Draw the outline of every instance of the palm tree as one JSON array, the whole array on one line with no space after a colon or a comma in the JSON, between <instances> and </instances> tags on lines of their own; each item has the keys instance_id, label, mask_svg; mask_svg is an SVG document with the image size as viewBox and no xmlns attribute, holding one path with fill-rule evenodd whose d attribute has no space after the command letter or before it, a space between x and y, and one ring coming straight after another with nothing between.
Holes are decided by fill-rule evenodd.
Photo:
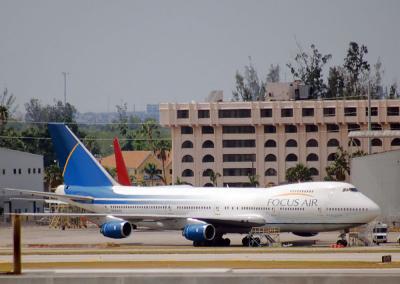
<instances>
[{"instance_id":1,"label":"palm tree","mask_svg":"<svg viewBox=\"0 0 400 284\"><path fill-rule=\"evenodd\" d=\"M150 185L152 186L155 178L156 177L160 178L159 171L159 170L156 165L152 163L148 163L145 167L144 169L144 173L149 177L150 181Z\"/></svg>"},{"instance_id":2,"label":"palm tree","mask_svg":"<svg viewBox=\"0 0 400 284\"><path fill-rule=\"evenodd\" d=\"M53 191L52 190L52 188L54 188L63 183L63 178L61 170L56 164L51 164L53 165L48 166L45 170L44 180L48 187L49 192Z\"/></svg>"},{"instance_id":3,"label":"palm tree","mask_svg":"<svg viewBox=\"0 0 400 284\"><path fill-rule=\"evenodd\" d=\"M217 187L218 178L221 177L221 174L217 172L216 174L214 171L210 171L209 176L210 180L215 188L216 187Z\"/></svg>"},{"instance_id":4,"label":"palm tree","mask_svg":"<svg viewBox=\"0 0 400 284\"><path fill-rule=\"evenodd\" d=\"M171 148L171 144L170 141L164 140L159 140L154 143L155 149L156 154L158 159L160 159L162 163L162 180L165 186L167 183L166 174L165 163L168 157L168 153L169 153Z\"/></svg>"},{"instance_id":5,"label":"palm tree","mask_svg":"<svg viewBox=\"0 0 400 284\"><path fill-rule=\"evenodd\" d=\"M300 164L302 163L298 164L294 167L288 168L286 172L286 178L288 182L301 182L308 181L312 180L311 175L310 169L302 164Z\"/></svg>"},{"instance_id":6,"label":"palm tree","mask_svg":"<svg viewBox=\"0 0 400 284\"><path fill-rule=\"evenodd\" d=\"M155 120L151 119L149 119L143 123L140 130L139 129L139 134L147 140L149 149L150 149L155 153L156 148L155 147L155 142L154 138L156 137L160 137L160 133L159 126Z\"/></svg>"},{"instance_id":7,"label":"palm tree","mask_svg":"<svg viewBox=\"0 0 400 284\"><path fill-rule=\"evenodd\" d=\"M248 173L249 182L251 186L253 186L258 187L260 183L259 184L258 178L259 180L259 175L249 174Z\"/></svg>"},{"instance_id":8,"label":"palm tree","mask_svg":"<svg viewBox=\"0 0 400 284\"><path fill-rule=\"evenodd\" d=\"M339 146L336 153L336 157L334 161L327 167L326 168L327 175L324 180L329 180L344 181L346 178L346 174L350 174L349 158L350 158L348 152L344 150L341 146Z\"/></svg>"}]
</instances>

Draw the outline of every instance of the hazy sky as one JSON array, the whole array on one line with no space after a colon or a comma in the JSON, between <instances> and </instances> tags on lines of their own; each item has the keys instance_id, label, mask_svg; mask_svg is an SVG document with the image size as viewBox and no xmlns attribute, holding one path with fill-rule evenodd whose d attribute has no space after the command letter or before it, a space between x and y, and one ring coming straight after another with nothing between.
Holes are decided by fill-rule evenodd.
<instances>
[{"instance_id":1,"label":"hazy sky","mask_svg":"<svg viewBox=\"0 0 400 284\"><path fill-rule=\"evenodd\" d=\"M219 89L224 91L225 99L229 99L234 86L234 75L237 69L242 70L250 55L260 75L264 77L270 64L280 64L282 68L281 79L292 80L291 74L285 65L296 53L296 38L305 48L314 42L322 53L333 53L331 64L342 64L349 41L366 44L369 50L368 58L373 64L380 55L385 71L385 83L400 82L400 0L378 0L374 1L328 0L259 1L185 0L134 1L32 0L0 0L0 89L6 87L17 97L20 112L24 109L23 104L33 97L38 97L44 104L63 97L63 71L69 72L68 83L68 100L81 111L114 111L116 103L127 102L129 108L143 109L145 103L203 101L211 90Z\"/></svg>"}]
</instances>

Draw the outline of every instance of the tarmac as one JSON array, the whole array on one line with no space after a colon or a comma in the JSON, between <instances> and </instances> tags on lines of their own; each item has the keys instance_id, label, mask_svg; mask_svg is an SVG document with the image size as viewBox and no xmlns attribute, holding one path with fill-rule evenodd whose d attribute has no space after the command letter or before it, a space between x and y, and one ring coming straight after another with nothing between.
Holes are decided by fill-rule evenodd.
<instances>
[{"instance_id":1,"label":"tarmac","mask_svg":"<svg viewBox=\"0 0 400 284\"><path fill-rule=\"evenodd\" d=\"M279 241L291 244L291 247L275 248L268 247L258 248L241 248L242 235L229 235L233 245L228 248L193 248L191 242L185 239L179 231L135 231L128 239L114 240L103 237L97 228L56 230L43 226L22 226L22 252L23 274L19 276L11 275L0 275L0 283L68 283L72 281L90 283L147 283L156 281L160 283L244 283L265 283L267 278L269 283L353 283L358 280L368 284L380 281L387 283L400 283L400 246L396 241L399 233L390 233L389 243L382 246L335 249L329 246L337 240L338 232L323 233L311 238L302 238L289 233L282 233ZM0 264L12 263L12 227L0 226ZM259 268L286 262L291 263L291 269ZM393 269L381 264L382 255L391 255ZM361 263L362 269L347 268L348 263ZM46 268L48 264L62 263L66 266ZM189 263L200 263L199 267L184 267ZM93 263L104 265L98 268L93 267ZM241 269L236 263L245 264ZM329 268L321 268L325 263ZM302 269L296 269L297 263ZM345 268L336 268L343 264ZM178 263L183 266L173 266ZM92 264L86 267L87 262ZM252 268L252 262L256 265Z\"/></svg>"}]
</instances>

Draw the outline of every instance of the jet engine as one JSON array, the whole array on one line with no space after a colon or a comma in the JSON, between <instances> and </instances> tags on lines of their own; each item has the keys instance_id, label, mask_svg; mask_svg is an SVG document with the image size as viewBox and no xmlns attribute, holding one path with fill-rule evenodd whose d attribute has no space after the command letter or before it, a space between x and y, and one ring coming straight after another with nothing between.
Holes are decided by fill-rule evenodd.
<instances>
[{"instance_id":1,"label":"jet engine","mask_svg":"<svg viewBox=\"0 0 400 284\"><path fill-rule=\"evenodd\" d=\"M291 232L295 235L302 237L312 237L317 235L319 233L315 232Z\"/></svg>"},{"instance_id":2,"label":"jet engine","mask_svg":"<svg viewBox=\"0 0 400 284\"><path fill-rule=\"evenodd\" d=\"M215 237L216 231L214 226L209 224L189 224L184 227L182 234L186 239L193 241L210 241L214 239Z\"/></svg>"},{"instance_id":3,"label":"jet engine","mask_svg":"<svg viewBox=\"0 0 400 284\"><path fill-rule=\"evenodd\" d=\"M117 239L125 238L129 236L130 235L132 231L132 227L130 223L125 221L111 221L113 222L108 222L101 225L100 232L106 237Z\"/></svg>"}]
</instances>

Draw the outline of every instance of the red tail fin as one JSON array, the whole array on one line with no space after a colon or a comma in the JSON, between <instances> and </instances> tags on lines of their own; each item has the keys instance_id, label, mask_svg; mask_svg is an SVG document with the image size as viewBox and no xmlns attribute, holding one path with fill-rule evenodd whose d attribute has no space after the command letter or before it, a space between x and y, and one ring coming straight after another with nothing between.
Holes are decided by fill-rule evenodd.
<instances>
[{"instance_id":1,"label":"red tail fin","mask_svg":"<svg viewBox=\"0 0 400 284\"><path fill-rule=\"evenodd\" d=\"M122 185L130 186L131 184L127 169L125 164L117 137L115 137L113 141L114 147L114 151L116 163L116 170L117 174L118 182Z\"/></svg>"}]
</instances>

